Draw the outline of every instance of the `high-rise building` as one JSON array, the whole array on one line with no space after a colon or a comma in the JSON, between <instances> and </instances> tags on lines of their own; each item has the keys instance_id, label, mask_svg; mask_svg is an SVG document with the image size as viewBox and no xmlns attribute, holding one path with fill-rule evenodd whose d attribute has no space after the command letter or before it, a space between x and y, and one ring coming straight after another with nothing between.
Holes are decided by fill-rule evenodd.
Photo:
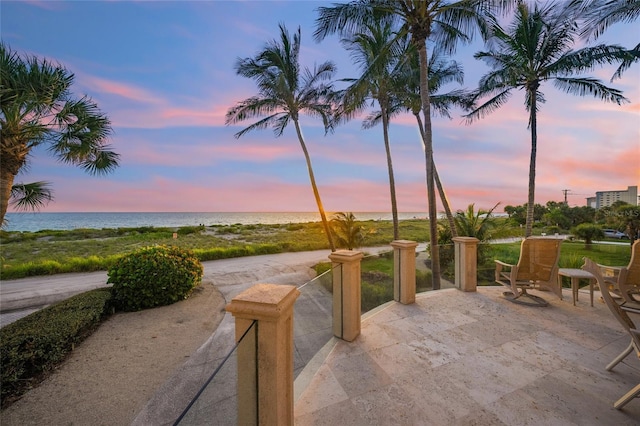
<instances>
[{"instance_id":1,"label":"high-rise building","mask_svg":"<svg viewBox=\"0 0 640 426\"><path fill-rule=\"evenodd\" d=\"M596 196L587 198L587 205L598 209L604 207L610 206L617 201L622 201L634 205L640 205L640 201L638 197L638 186L630 186L625 190L603 191L596 192Z\"/></svg>"}]
</instances>

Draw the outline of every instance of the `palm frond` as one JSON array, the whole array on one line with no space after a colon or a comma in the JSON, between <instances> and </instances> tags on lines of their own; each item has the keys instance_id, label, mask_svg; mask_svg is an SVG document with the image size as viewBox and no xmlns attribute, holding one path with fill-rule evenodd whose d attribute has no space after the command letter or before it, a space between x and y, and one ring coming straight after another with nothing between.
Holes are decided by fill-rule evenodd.
<instances>
[{"instance_id":1,"label":"palm frond","mask_svg":"<svg viewBox=\"0 0 640 426\"><path fill-rule=\"evenodd\" d=\"M578 13L585 17L584 22L584 28L581 34L582 37L587 39L596 38L603 34L606 29L617 22L630 23L636 21L640 15L640 1L636 0L572 0L571 5Z\"/></svg>"},{"instance_id":2,"label":"palm frond","mask_svg":"<svg viewBox=\"0 0 640 426\"><path fill-rule=\"evenodd\" d=\"M481 105L463 116L467 124L469 124L479 119L483 118L494 111L498 109L508 101L511 95L511 90L512 89L508 88L503 90L494 96L490 99L486 101Z\"/></svg>"},{"instance_id":3,"label":"palm frond","mask_svg":"<svg viewBox=\"0 0 640 426\"><path fill-rule=\"evenodd\" d=\"M574 51L570 51L563 55L547 67L547 73L550 77L559 76L565 76L581 72L592 69L599 65L606 65L621 62L631 59L629 52L622 47L617 45L608 45L600 44L595 46L582 48Z\"/></svg>"},{"instance_id":4,"label":"palm frond","mask_svg":"<svg viewBox=\"0 0 640 426\"><path fill-rule=\"evenodd\" d=\"M14 184L11 189L11 195L10 202L17 210L26 211L33 211L45 206L49 202L53 199L52 192L49 182L41 181L24 184L22 183Z\"/></svg>"},{"instance_id":5,"label":"palm frond","mask_svg":"<svg viewBox=\"0 0 640 426\"><path fill-rule=\"evenodd\" d=\"M627 51L628 56L624 58L624 59L615 72L611 79L611 81L621 78L623 73L634 63L640 61L640 43L633 48Z\"/></svg>"},{"instance_id":6,"label":"palm frond","mask_svg":"<svg viewBox=\"0 0 640 426\"><path fill-rule=\"evenodd\" d=\"M238 139L247 133L254 130L259 130L267 128L275 123L277 123L279 116L284 113L276 113L267 116L259 120L236 133L234 135L235 138Z\"/></svg>"},{"instance_id":7,"label":"palm frond","mask_svg":"<svg viewBox=\"0 0 640 426\"><path fill-rule=\"evenodd\" d=\"M554 79L554 85L559 89L570 94L575 94L580 96L584 96L588 94L607 102L614 102L618 104L626 103L630 102L627 98L623 96L622 91L605 86L600 80L588 77L576 78L563 77Z\"/></svg>"}]
</instances>

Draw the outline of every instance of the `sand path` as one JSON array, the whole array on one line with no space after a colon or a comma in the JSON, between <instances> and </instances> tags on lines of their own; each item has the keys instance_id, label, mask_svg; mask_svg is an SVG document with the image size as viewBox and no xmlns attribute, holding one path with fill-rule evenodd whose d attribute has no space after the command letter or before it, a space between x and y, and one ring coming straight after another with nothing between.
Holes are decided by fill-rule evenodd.
<instances>
[{"instance_id":1,"label":"sand path","mask_svg":"<svg viewBox=\"0 0 640 426\"><path fill-rule=\"evenodd\" d=\"M225 301L222 295L210 281L204 281L188 299L168 306L137 312L115 314L106 321L71 353L68 359L48 378L38 387L30 391L0 414L0 422L3 426L20 425L129 425L135 417L157 390L214 332L224 316Z\"/></svg>"}]
</instances>

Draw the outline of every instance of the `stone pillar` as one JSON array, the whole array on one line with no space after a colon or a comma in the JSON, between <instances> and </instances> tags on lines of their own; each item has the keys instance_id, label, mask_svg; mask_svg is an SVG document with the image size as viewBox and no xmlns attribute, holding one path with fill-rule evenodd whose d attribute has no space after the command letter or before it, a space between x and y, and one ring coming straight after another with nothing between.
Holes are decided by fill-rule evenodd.
<instances>
[{"instance_id":1,"label":"stone pillar","mask_svg":"<svg viewBox=\"0 0 640 426\"><path fill-rule=\"evenodd\" d=\"M363 257L362 253L357 251L339 250L329 255L329 259L332 261L333 287L333 330L334 336L347 341L352 341L360 334L361 328L361 268L360 261Z\"/></svg>"},{"instance_id":2,"label":"stone pillar","mask_svg":"<svg viewBox=\"0 0 640 426\"><path fill-rule=\"evenodd\" d=\"M238 377L238 424L247 425L293 425L293 305L300 293L295 286L266 284L257 284L233 298L226 308L236 319L235 327L236 341L240 339L256 320L257 322L244 339L252 339L238 345L237 361Z\"/></svg>"},{"instance_id":3,"label":"stone pillar","mask_svg":"<svg viewBox=\"0 0 640 426\"><path fill-rule=\"evenodd\" d=\"M390 243L394 250L394 300L403 304L411 304L415 302L416 288L416 256L415 249L418 245L417 242L405 240L397 240Z\"/></svg>"},{"instance_id":4,"label":"stone pillar","mask_svg":"<svg viewBox=\"0 0 640 426\"><path fill-rule=\"evenodd\" d=\"M479 240L473 237L453 237L455 249L455 284L458 289L467 292L472 292L477 290L477 248Z\"/></svg>"}]
</instances>

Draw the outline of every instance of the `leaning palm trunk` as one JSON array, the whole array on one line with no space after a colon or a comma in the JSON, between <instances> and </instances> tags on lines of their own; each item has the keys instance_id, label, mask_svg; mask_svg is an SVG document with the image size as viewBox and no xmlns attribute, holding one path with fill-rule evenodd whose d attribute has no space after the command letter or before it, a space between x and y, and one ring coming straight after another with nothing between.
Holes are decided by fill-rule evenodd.
<instances>
[{"instance_id":1,"label":"leaning palm trunk","mask_svg":"<svg viewBox=\"0 0 640 426\"><path fill-rule=\"evenodd\" d=\"M458 236L457 229L455 224L454 217L451 210L449 202L438 174L436 166L434 160L433 169L435 182L439 195L444 207L448 223L451 230L451 234L454 238ZM415 116L424 142L424 132L421 118L420 118L419 114L415 114Z\"/></svg>"},{"instance_id":2,"label":"leaning palm trunk","mask_svg":"<svg viewBox=\"0 0 640 426\"><path fill-rule=\"evenodd\" d=\"M294 120L296 130L302 150L303 150L314 195L321 218L325 233L326 234L331 252L335 252L335 246L333 240L332 233L328 222L326 216L320 196L316 183L309 154L300 128L298 120Z\"/></svg>"},{"instance_id":3,"label":"leaning palm trunk","mask_svg":"<svg viewBox=\"0 0 640 426\"><path fill-rule=\"evenodd\" d=\"M4 224L4 220L6 213L8 209L9 201L11 194L11 189L13 185L14 178L14 174L8 171L3 167L0 171L0 217L3 222L0 222L0 226Z\"/></svg>"},{"instance_id":4,"label":"leaning palm trunk","mask_svg":"<svg viewBox=\"0 0 640 426\"><path fill-rule=\"evenodd\" d=\"M525 237L529 237L532 233L532 227L534 219L535 180L536 170L537 140L537 136L536 97L536 89L530 91L531 102L530 107L531 148L529 174L527 211L525 231Z\"/></svg>"},{"instance_id":5,"label":"leaning palm trunk","mask_svg":"<svg viewBox=\"0 0 640 426\"><path fill-rule=\"evenodd\" d=\"M0 143L2 147L2 154L0 157L0 226L4 224L5 217L11 197L11 193L15 178L19 171L25 164L29 153L28 142L17 137L6 136L12 133L17 134L20 132L5 121L4 126L0 135Z\"/></svg>"},{"instance_id":6,"label":"leaning palm trunk","mask_svg":"<svg viewBox=\"0 0 640 426\"><path fill-rule=\"evenodd\" d=\"M444 207L447 219L451 230L451 234L453 238L457 237L458 235L451 209L445 192L434 162L433 167L434 178L437 189Z\"/></svg>"},{"instance_id":7,"label":"leaning palm trunk","mask_svg":"<svg viewBox=\"0 0 640 426\"><path fill-rule=\"evenodd\" d=\"M431 263L432 275L432 290L440 290L440 263L439 250L437 236L437 214L435 200L434 169L430 105L430 97L428 87L428 68L426 42L426 38L413 39L418 48L420 65L420 91L422 107L424 118L424 130L423 137L425 148L425 157L427 189L430 236Z\"/></svg>"},{"instance_id":8,"label":"leaning palm trunk","mask_svg":"<svg viewBox=\"0 0 640 426\"><path fill-rule=\"evenodd\" d=\"M398 217L394 175L390 147L388 131L389 121L386 107L381 106L382 119L383 123L383 127L384 141L387 159L389 179L392 213L394 241L399 239L399 222Z\"/></svg>"}]
</instances>

